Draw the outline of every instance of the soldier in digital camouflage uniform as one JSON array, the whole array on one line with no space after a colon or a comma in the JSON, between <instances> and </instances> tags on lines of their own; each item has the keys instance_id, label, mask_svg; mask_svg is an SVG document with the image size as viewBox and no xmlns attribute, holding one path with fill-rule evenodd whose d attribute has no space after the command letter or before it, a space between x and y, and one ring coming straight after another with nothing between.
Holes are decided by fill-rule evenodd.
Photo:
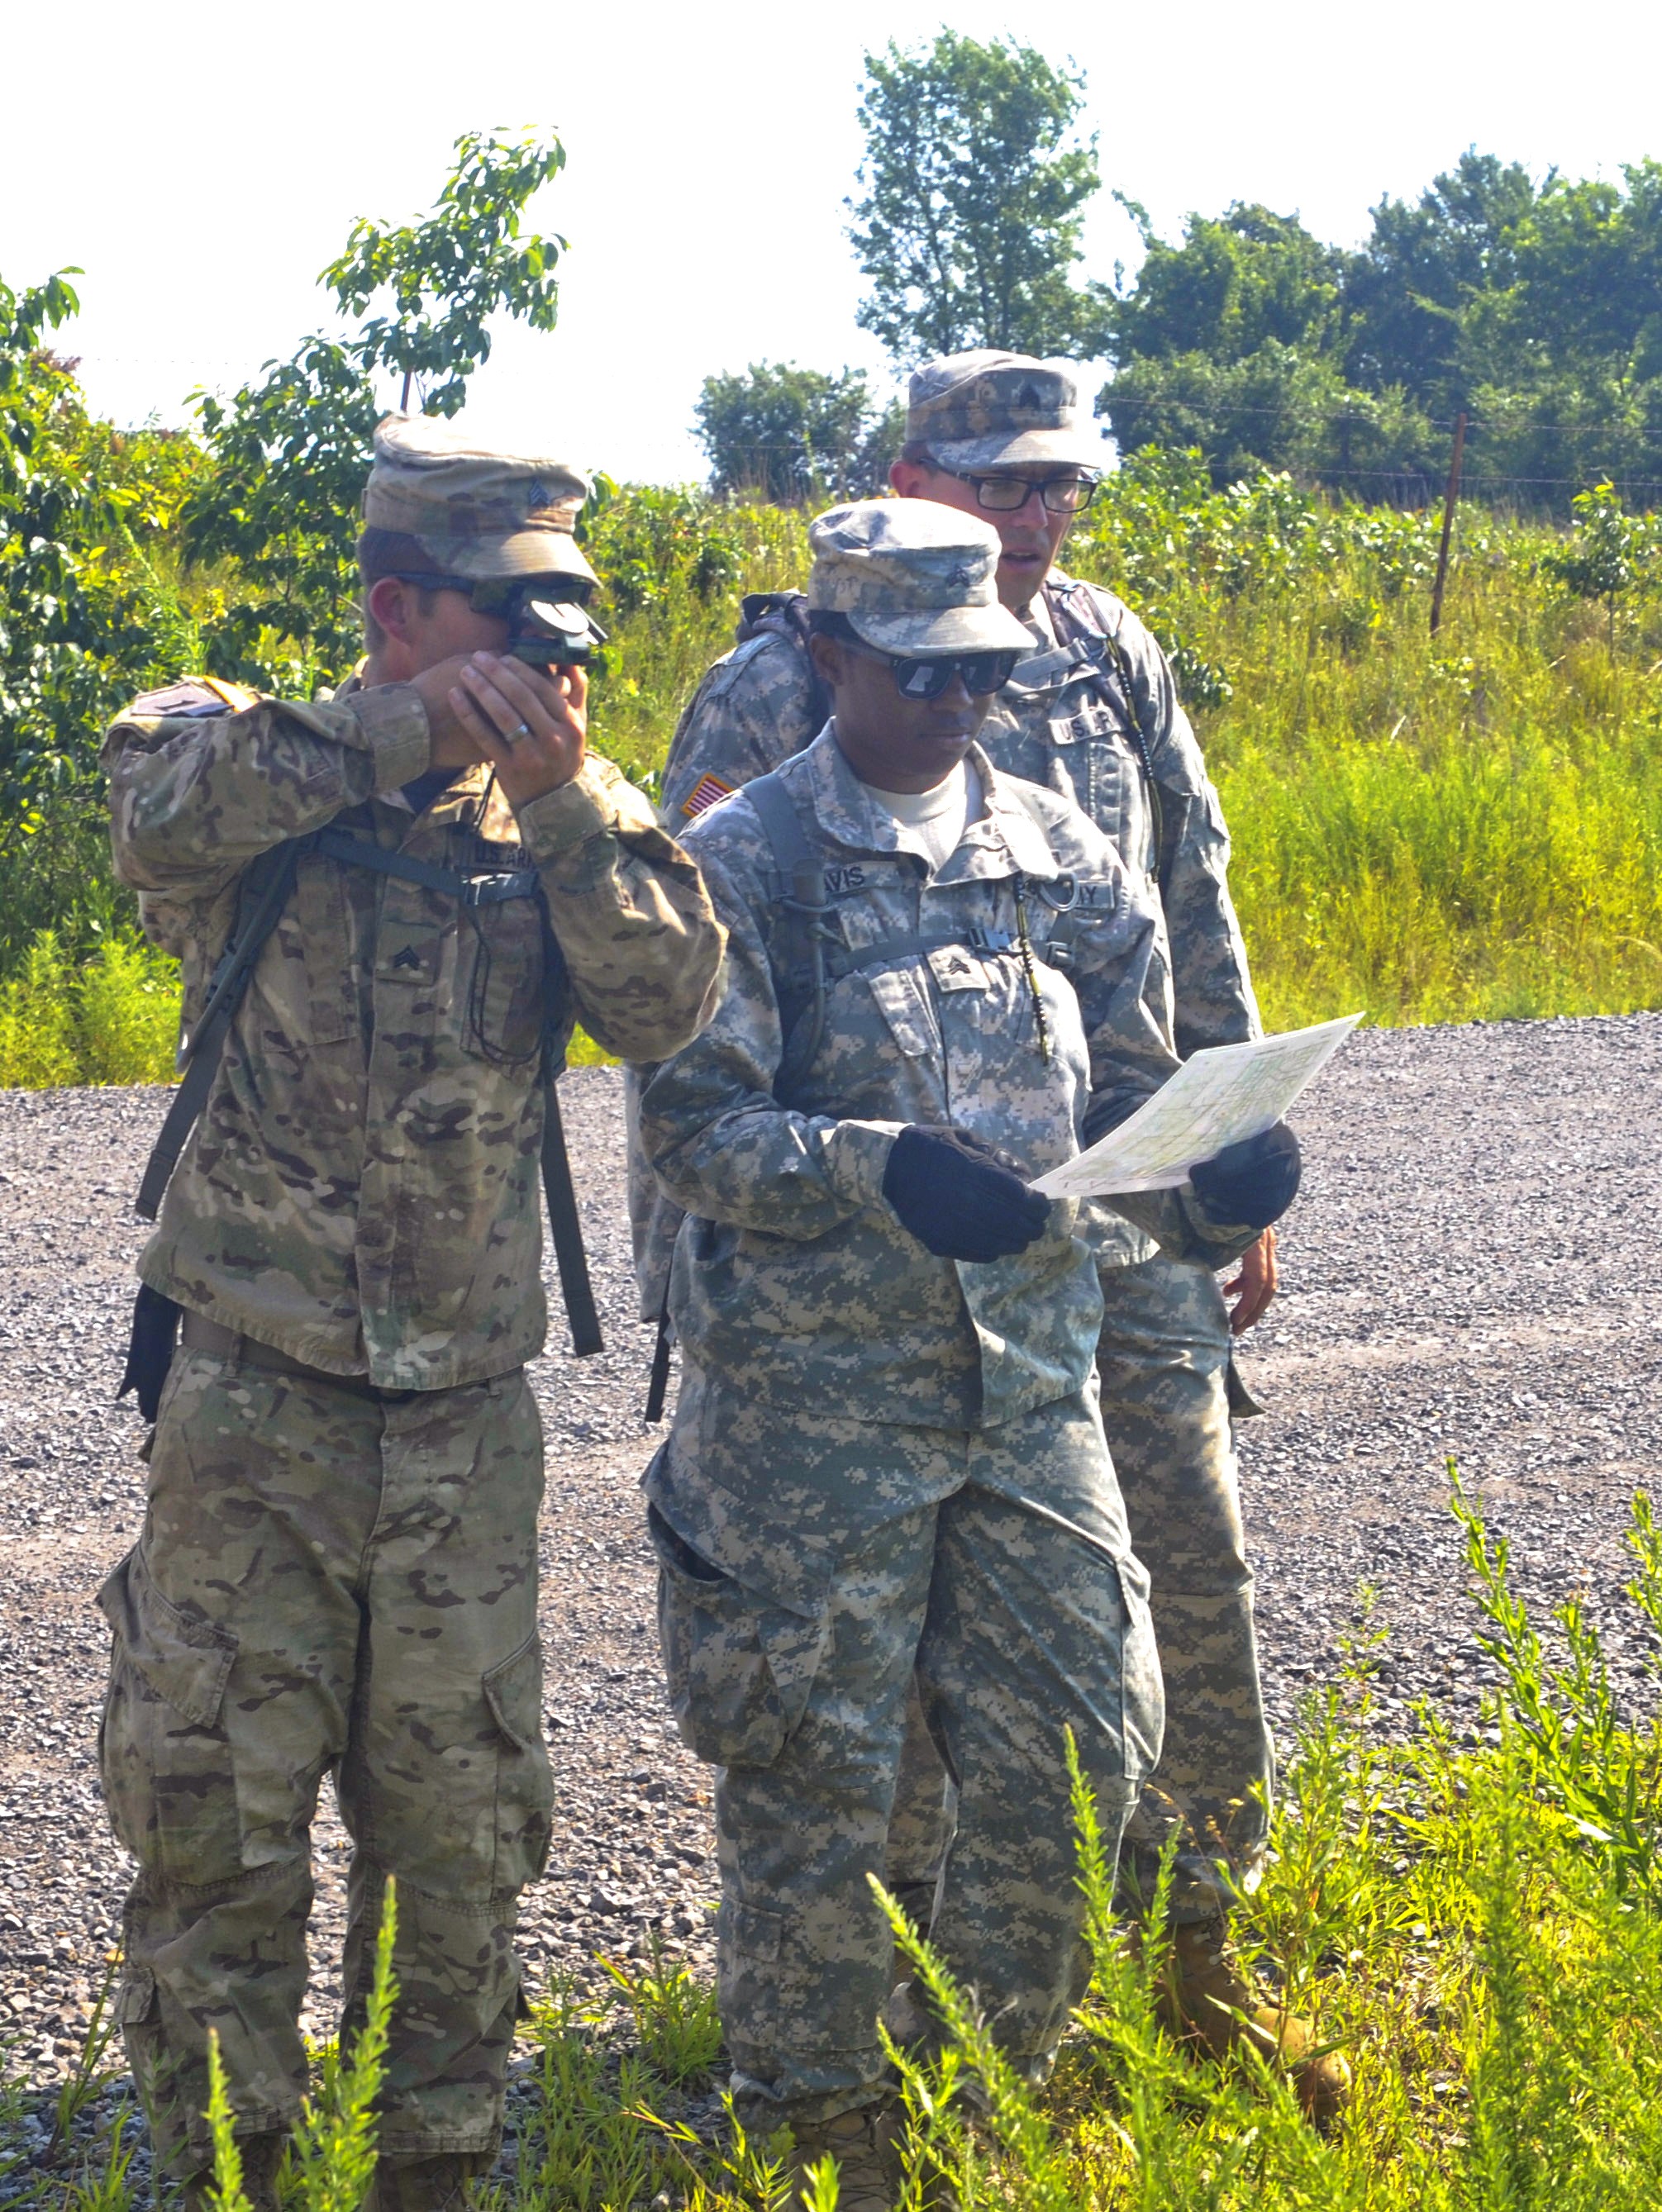
<instances>
[{"instance_id":1,"label":"soldier in digital camouflage uniform","mask_svg":"<svg viewBox=\"0 0 1662 2212\"><path fill-rule=\"evenodd\" d=\"M194 2202L204 2190L207 2036L217 2031L247 2171L262 2203L307 2081L301 2030L314 1808L328 1771L352 1838L344 2032L360 2021L387 1880L398 1880L397 2002L380 2127L379 2204L412 2212L450 2203L495 2154L518 1993L515 1899L547 1852L552 1783L541 1735L535 1529L543 1481L539 1421L523 1369L544 1342L538 1166L545 1089L576 1019L615 1053L660 1056L691 1038L713 1004L723 939L695 868L617 770L584 750L585 677L507 658L516 584L568 600L593 576L571 532L587 484L562 463L472 451L437 423L393 417L378 431L360 548L370 652L362 674L328 702L228 703L228 687L191 682L138 702L114 723L107 744L118 872L138 890L148 933L184 962L187 1025L231 927L243 872L268 849L329 825L428 872L427 882L308 852L231 1028L210 1095L138 1265L149 1298L183 1308L183 1336L161 1397L143 1535L100 1594L115 1638L100 1759L112 1822L139 1865L128 1904L119 2014L160 2153Z\"/></svg>"},{"instance_id":2,"label":"soldier in digital camouflage uniform","mask_svg":"<svg viewBox=\"0 0 1662 2212\"><path fill-rule=\"evenodd\" d=\"M1102 1309L1096 1267L1071 1202L1050 1206L1025 1183L1136 1106L1175 1066L1158 909L1106 838L1067 797L1004 775L971 741L1026 633L995 596L998 542L989 524L929 501L873 501L831 511L812 527L813 651L836 699L836 719L807 750L697 817L687 834L729 933L728 989L702 1038L642 1079L639 1139L661 1185L690 1215L676 1250L671 1302L685 1367L673 1432L648 1474L668 1683L685 1741L714 1764L721 1882L717 1971L738 2115L756 2133L790 2124L800 2163L835 2153L849 2212L887 2203L896 2180L877 2018L888 1984L892 1942L868 1880L881 1872L911 1679L959 1788L958 1821L932 1936L1026 2074L1043 2075L1081 1987L1082 1935L1062 1740L1073 1729L1111 1844L1159 1748L1160 1694L1143 1592L1099 1419L1092 1371ZM1178 1249L1218 1261L1242 1249L1291 1194L1285 1168L1254 1155L1207 1189L1141 1202L1149 1222Z\"/></svg>"},{"instance_id":3,"label":"soldier in digital camouflage uniform","mask_svg":"<svg viewBox=\"0 0 1662 2212\"><path fill-rule=\"evenodd\" d=\"M1227 886L1228 837L1217 798L1161 648L1123 601L1054 565L1074 514L1088 501L1102 453L1067 369L1009 354L976 351L928 362L911 379L906 444L891 474L897 492L982 514L1001 534L1000 598L1023 622L1028 652L988 714L980 742L995 766L1066 794L1093 820L1158 896L1169 942L1179 1055L1261 1033L1245 948ZM1227 1961L1227 1911L1257 1883L1266 1844L1274 1759L1260 1686L1231 1414L1257 1412L1231 1362L1232 1316L1209 1267L1170 1257L1123 1220L1110 1218L1099 1243L1105 1316L1098 1356L1103 1411L1138 1553L1148 1567L1166 1691L1166 1747L1128 1833L1128 1892L1151 1893L1163 1844L1177 1826L1173 2013L1202 2042L1220 2051L1243 2022L1294 2067L1307 2107L1325 2120L1345 2094L1341 2058L1303 2060L1311 2039L1303 2024L1266 2006ZM664 775L664 819L677 832L709 805L807 745L826 712L806 654L801 599L782 594L746 602L750 636L710 671L680 720ZM892 1838L890 1876L897 1893L926 1925L951 1818L936 1758L915 1708ZM677 1217L636 1166L630 1193L645 1316L659 1313ZM1275 1291L1274 1231L1245 1255L1231 1290L1236 1334L1258 1318Z\"/></svg>"}]
</instances>

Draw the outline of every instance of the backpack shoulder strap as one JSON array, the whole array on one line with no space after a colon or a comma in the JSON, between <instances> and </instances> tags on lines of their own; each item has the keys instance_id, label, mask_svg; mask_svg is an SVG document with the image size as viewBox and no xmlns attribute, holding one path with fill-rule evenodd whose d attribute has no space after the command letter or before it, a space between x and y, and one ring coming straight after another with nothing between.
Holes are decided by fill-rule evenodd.
<instances>
[{"instance_id":1,"label":"backpack shoulder strap","mask_svg":"<svg viewBox=\"0 0 1662 2212\"><path fill-rule=\"evenodd\" d=\"M1060 637L1065 622L1075 636L1087 635L1101 640L1118 678L1130 719L1130 735L1145 785L1154 824L1156 852L1162 867L1165 848L1165 819L1160 789L1152 764L1151 740L1134 684L1129 658L1117 634L1106 627L1093 592L1076 579L1059 591L1044 586L1045 599Z\"/></svg>"},{"instance_id":2,"label":"backpack shoulder strap","mask_svg":"<svg viewBox=\"0 0 1662 2212\"><path fill-rule=\"evenodd\" d=\"M180 1048L181 1080L147 1163L135 1204L140 1217L153 1221L186 1141L204 1107L233 1018L244 995L259 952L275 928L292 890L299 860L308 838L289 840L258 856L243 873L232 932L212 975L200 1018Z\"/></svg>"},{"instance_id":3,"label":"backpack shoulder strap","mask_svg":"<svg viewBox=\"0 0 1662 2212\"><path fill-rule=\"evenodd\" d=\"M742 796L752 805L768 842L780 887L777 902L790 935L797 939L789 961L790 969L806 968L808 994L806 1010L792 1005L788 996L782 994L780 1006L784 1048L774 1085L775 1094L783 1101L816 1054L824 1032L825 981L824 917L829 909L825 897L822 862L811 844L789 793L776 769L744 785Z\"/></svg>"},{"instance_id":4,"label":"backpack shoulder strap","mask_svg":"<svg viewBox=\"0 0 1662 2212\"><path fill-rule=\"evenodd\" d=\"M815 865L815 855L804 830L797 808L776 770L755 778L741 787L760 821L781 880L797 896L803 896L804 885L799 880L803 867ZM810 896L817 896L818 884L812 886Z\"/></svg>"},{"instance_id":5,"label":"backpack shoulder strap","mask_svg":"<svg viewBox=\"0 0 1662 2212\"><path fill-rule=\"evenodd\" d=\"M741 618L736 630L737 641L742 644L759 636L774 635L792 645L801 659L809 684L809 725L812 736L819 733L831 713L832 703L830 691L813 662L809 646L808 600L804 592L788 590L747 594L741 602Z\"/></svg>"}]
</instances>

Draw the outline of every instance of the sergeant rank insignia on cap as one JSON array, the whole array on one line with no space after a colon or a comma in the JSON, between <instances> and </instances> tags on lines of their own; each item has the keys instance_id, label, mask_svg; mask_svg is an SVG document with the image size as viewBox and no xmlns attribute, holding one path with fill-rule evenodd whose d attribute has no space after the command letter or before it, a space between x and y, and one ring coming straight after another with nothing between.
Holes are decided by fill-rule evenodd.
<instances>
[{"instance_id":1,"label":"sergeant rank insignia on cap","mask_svg":"<svg viewBox=\"0 0 1662 2212\"><path fill-rule=\"evenodd\" d=\"M696 817L731 793L735 787L707 772L700 780L684 803L682 810L684 816L689 819Z\"/></svg>"}]
</instances>

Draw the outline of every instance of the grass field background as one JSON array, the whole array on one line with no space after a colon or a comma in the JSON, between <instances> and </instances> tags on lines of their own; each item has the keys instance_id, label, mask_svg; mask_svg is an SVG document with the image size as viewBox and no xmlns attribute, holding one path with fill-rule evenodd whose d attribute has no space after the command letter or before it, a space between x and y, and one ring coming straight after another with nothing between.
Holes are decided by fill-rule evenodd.
<instances>
[{"instance_id":1,"label":"grass field background","mask_svg":"<svg viewBox=\"0 0 1662 2212\"><path fill-rule=\"evenodd\" d=\"M1217 494L1178 462L1149 459L1113 477L1066 548L1068 567L1121 590L1171 649L1231 826L1233 884L1268 1023L1282 1028L1361 1006L1384 1024L1613 1012L1662 1005L1662 536L1619 590L1600 599L1564 580L1580 538L1463 514L1440 634L1428 624L1437 520L1312 500L1278 477ZM709 661L730 645L740 593L800 581L807 568L807 515L768 506L717 504L689 491L612 487L589 535L613 635L594 685L595 744L652 787L680 708ZM119 902L105 894L102 934L88 945L84 927L40 931L0 985L0 1085L165 1080L172 1071L174 980L168 964L136 943Z\"/></svg>"}]
</instances>

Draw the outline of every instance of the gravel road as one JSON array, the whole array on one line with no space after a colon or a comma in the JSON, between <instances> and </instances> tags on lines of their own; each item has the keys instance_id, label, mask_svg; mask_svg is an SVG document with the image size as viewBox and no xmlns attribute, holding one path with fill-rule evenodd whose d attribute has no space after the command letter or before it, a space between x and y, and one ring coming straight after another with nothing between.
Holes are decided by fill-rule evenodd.
<instances>
[{"instance_id":1,"label":"gravel road","mask_svg":"<svg viewBox=\"0 0 1662 2212\"><path fill-rule=\"evenodd\" d=\"M1580 1588L1611 1630L1623 1678L1637 1692L1646 1644L1622 1596L1626 1504L1635 1482L1648 1482L1662 1389L1653 1279L1662 1015L1361 1034L1326 1073L1298 1115L1307 1156L1304 1194L1284 1232L1285 1286L1245 1363L1268 1415L1245 1426L1241 1443L1272 1710L1287 1723L1305 1686L1327 1674L1360 1583L1377 1583L1391 1698L1434 1693L1471 1727L1484 1677L1446 1498L1445 1457L1454 1454L1514 1547L1520 1588L1543 1602ZM144 1089L0 1096L0 1460L6 1571L0 1580L0 2030L27 2077L44 2084L69 2063L117 1932L125 1865L103 1823L93 1751L107 1641L91 1594L137 1532L143 1501L137 1419L113 1404L140 1232L129 1203L165 1094ZM549 1489L542 1529L549 1733L561 1792L550 1872L527 1900L524 1946L536 1973L645 1946L651 1929L702 1961L714 1892L707 1777L674 1738L661 1689L637 1480L651 1444L640 1417L650 1334L633 1319L621 1202L622 1087L615 1070L577 1071L563 1091L610 1350L581 1364L557 1351L533 1369L549 1432ZM344 1893L344 1839L331 1812L322 1822L312 2029L330 2031Z\"/></svg>"}]
</instances>

